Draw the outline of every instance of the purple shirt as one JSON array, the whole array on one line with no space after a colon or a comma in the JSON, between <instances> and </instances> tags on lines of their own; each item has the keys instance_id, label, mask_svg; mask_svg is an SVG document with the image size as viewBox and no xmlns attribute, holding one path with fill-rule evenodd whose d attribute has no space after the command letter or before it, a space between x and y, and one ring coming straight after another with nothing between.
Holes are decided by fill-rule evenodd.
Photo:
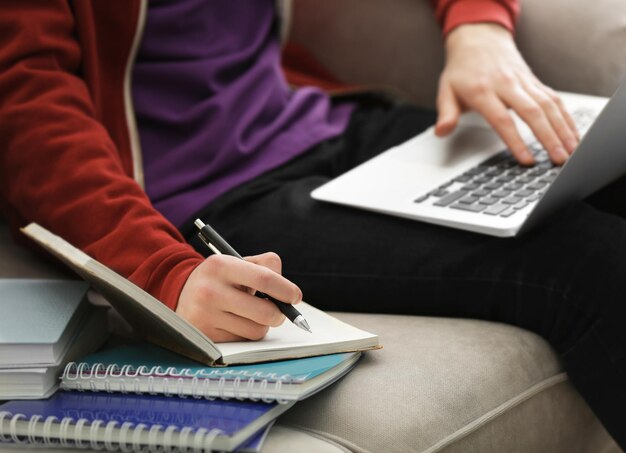
<instances>
[{"instance_id":1,"label":"purple shirt","mask_svg":"<svg viewBox=\"0 0 626 453\"><path fill-rule=\"evenodd\" d=\"M142 148L146 191L155 207L173 223L179 227L207 203L230 189L286 162L322 141L343 133L353 109L351 105L332 106L326 94L314 88L290 89L281 70L277 17L273 0L150 0L143 39L138 52L133 74L133 97Z\"/></svg>"}]
</instances>

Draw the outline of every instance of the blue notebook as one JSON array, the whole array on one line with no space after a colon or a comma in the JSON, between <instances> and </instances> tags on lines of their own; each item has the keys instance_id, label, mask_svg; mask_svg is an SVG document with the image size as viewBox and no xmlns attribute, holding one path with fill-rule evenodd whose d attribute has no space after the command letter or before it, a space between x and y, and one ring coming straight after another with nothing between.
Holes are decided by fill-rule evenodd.
<instances>
[{"instance_id":1,"label":"blue notebook","mask_svg":"<svg viewBox=\"0 0 626 453\"><path fill-rule=\"evenodd\" d=\"M149 393L157 393L169 395L227 399L232 398L271 401L296 401L307 397L336 381L353 368L361 353L344 353L290 360L228 367L208 367L150 344L141 344L114 348L87 356L79 363L69 363L62 376L61 388L68 390Z\"/></svg>"},{"instance_id":2,"label":"blue notebook","mask_svg":"<svg viewBox=\"0 0 626 453\"><path fill-rule=\"evenodd\" d=\"M139 450L146 447L153 449L157 447L211 451L216 450L232 451L254 436L262 436L264 428L293 404L285 404L197 399L192 398L182 399L148 395L118 395L72 392L59 392L47 400L25 401L13 401L0 405L0 441L57 444L68 446L114 449L114 448Z\"/></svg>"}]
</instances>

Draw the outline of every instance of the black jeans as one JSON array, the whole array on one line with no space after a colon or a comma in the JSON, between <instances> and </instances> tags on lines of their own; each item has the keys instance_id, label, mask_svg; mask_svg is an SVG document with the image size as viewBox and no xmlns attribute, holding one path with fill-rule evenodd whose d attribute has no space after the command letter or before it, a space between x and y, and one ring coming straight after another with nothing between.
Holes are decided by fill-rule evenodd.
<instances>
[{"instance_id":1,"label":"black jeans","mask_svg":"<svg viewBox=\"0 0 626 453\"><path fill-rule=\"evenodd\" d=\"M419 133L435 121L433 112L406 106L371 106L359 108L343 136L324 142L289 163L235 189L209 204L198 215L236 245L241 254L255 254L271 250L282 256L285 276L300 285L306 301L326 310L393 313L474 318L505 322L536 332L545 338L558 353L571 380L621 447L626 448L626 232L624 193L625 182L621 180L583 202L572 203L538 228L518 238L502 239L315 201L309 195L313 189L380 152ZM195 238L190 221L182 233L203 253L207 251Z\"/></svg>"}]
</instances>

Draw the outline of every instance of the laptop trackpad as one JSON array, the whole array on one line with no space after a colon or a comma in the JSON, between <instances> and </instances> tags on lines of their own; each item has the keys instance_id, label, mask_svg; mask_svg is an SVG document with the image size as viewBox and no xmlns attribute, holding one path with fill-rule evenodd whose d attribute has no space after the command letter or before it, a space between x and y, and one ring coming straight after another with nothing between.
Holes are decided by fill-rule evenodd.
<instances>
[{"instance_id":1,"label":"laptop trackpad","mask_svg":"<svg viewBox=\"0 0 626 453\"><path fill-rule=\"evenodd\" d=\"M434 129L429 129L417 137L399 146L393 154L394 158L404 162L437 167L455 167L471 161L479 162L490 155L505 148L504 144L493 130L482 127L470 126L460 126L450 137L442 138L435 136Z\"/></svg>"}]
</instances>

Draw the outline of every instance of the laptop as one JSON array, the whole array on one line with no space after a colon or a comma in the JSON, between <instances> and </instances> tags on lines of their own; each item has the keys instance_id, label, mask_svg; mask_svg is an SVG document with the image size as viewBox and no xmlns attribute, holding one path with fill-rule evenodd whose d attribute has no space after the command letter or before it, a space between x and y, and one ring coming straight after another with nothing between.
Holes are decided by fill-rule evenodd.
<instances>
[{"instance_id":1,"label":"laptop","mask_svg":"<svg viewBox=\"0 0 626 453\"><path fill-rule=\"evenodd\" d=\"M555 166L527 126L514 114L517 126L535 157L536 165L529 167L519 165L493 130L479 114L472 112L463 115L455 132L444 139L435 136L434 127L356 167L313 191L311 195L315 199L499 237L512 237L525 232L567 203L584 198L626 172L626 82L623 82L611 99L570 93L560 93L568 111L572 113L583 137L578 147L563 166Z\"/></svg>"}]
</instances>

